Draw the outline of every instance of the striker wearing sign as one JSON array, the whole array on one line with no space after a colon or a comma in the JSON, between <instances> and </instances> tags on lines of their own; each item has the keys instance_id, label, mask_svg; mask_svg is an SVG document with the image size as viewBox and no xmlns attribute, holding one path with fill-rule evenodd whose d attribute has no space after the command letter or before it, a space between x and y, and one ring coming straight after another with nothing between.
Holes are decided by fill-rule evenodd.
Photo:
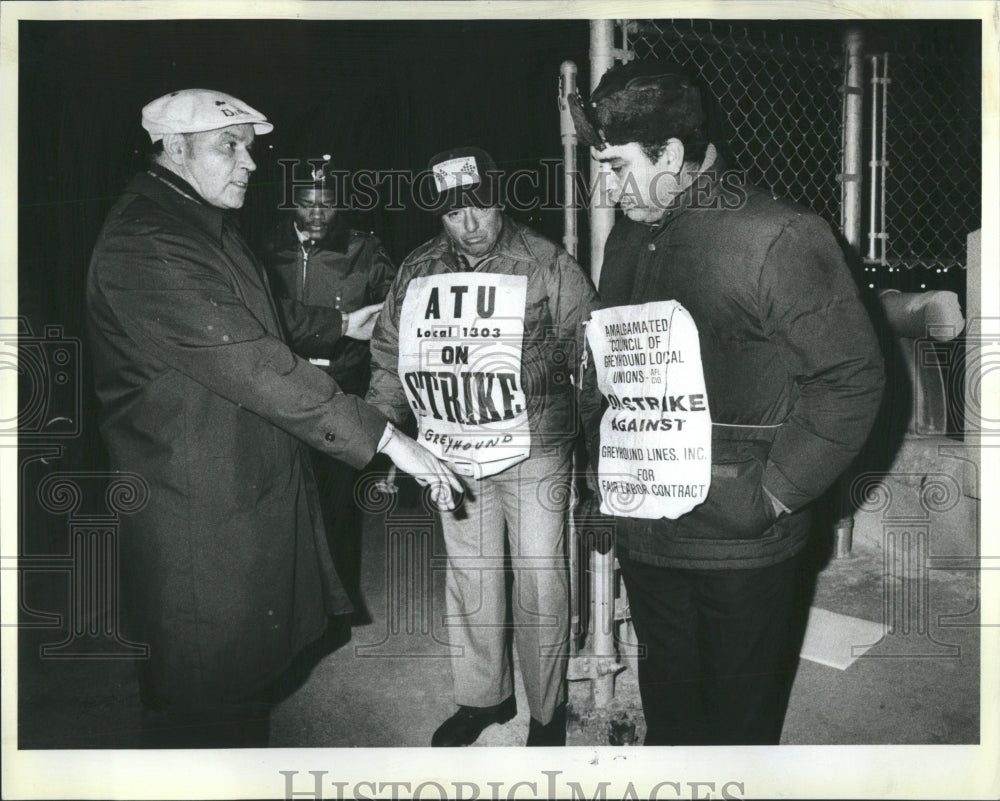
<instances>
[{"instance_id":1,"label":"striker wearing sign","mask_svg":"<svg viewBox=\"0 0 1000 801\"><path fill-rule=\"evenodd\" d=\"M511 611L519 660L531 714L528 745L565 744L565 685L569 613L564 536L572 438L577 430L572 373L583 322L598 303L590 281L568 253L502 213L493 160L479 148L462 148L440 154L431 161L436 191L435 213L442 218L443 232L407 256L390 291L372 339L373 373L369 402L400 423L412 412L420 425L420 442L464 474L466 491L459 509L441 514L448 556L447 589L448 634L456 653L452 661L457 712L440 726L431 740L434 746L470 745L489 724L509 721L516 713L507 642L507 601L504 569L506 536L514 575Z\"/></svg>"},{"instance_id":2,"label":"striker wearing sign","mask_svg":"<svg viewBox=\"0 0 1000 801\"><path fill-rule=\"evenodd\" d=\"M875 335L829 225L803 208L748 185L726 167L711 126L711 101L680 65L638 60L606 72L587 104L572 104L577 133L596 159L610 165L610 195L625 211L606 241L600 289L605 308L644 308L667 301L681 305L696 327L700 344L669 369L700 360L711 421L710 488L686 514L640 519L615 511L618 554L640 645L644 650L638 677L647 727L646 744L778 744L798 652L796 631L809 603L800 586L801 556L809 534L812 505L861 449L879 405L884 374ZM642 424L640 399L617 393L611 426L601 427L601 403L586 388L602 378L594 368L584 382L592 458L598 466L603 445L634 445L626 419ZM615 364L636 330L607 328L608 368L649 372L648 365ZM691 409L676 386L663 386L667 403ZM658 466L685 452L664 441ZM637 385L647 377L610 374L611 382ZM697 443L692 446L691 464L701 463ZM618 495L632 487L610 486ZM642 496L643 505L661 508Z\"/></svg>"}]
</instances>

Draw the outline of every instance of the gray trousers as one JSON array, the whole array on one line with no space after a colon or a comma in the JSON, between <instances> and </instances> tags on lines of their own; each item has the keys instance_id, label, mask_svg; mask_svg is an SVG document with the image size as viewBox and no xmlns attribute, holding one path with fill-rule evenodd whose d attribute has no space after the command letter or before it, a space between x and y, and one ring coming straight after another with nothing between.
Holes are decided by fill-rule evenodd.
<instances>
[{"instance_id":1,"label":"gray trousers","mask_svg":"<svg viewBox=\"0 0 1000 801\"><path fill-rule=\"evenodd\" d=\"M479 480L466 479L467 492L462 506L441 516L448 557L445 628L451 645L459 647L451 659L457 704L482 708L498 704L514 693L507 639L509 629L505 566L505 537L508 542L514 583L509 601L516 648L531 715L542 724L550 722L556 707L565 700L565 681L569 640L569 596L565 538L571 455L569 444L533 454L525 461L498 474Z\"/></svg>"}]
</instances>

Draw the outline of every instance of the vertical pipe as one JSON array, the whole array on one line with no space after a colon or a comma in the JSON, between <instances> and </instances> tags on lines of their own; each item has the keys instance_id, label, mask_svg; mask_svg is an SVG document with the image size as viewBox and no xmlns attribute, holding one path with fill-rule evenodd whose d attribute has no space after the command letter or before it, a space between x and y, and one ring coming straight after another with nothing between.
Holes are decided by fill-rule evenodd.
<instances>
[{"instance_id":1,"label":"vertical pipe","mask_svg":"<svg viewBox=\"0 0 1000 801\"><path fill-rule=\"evenodd\" d=\"M841 220L843 233L847 241L856 251L861 252L861 186L863 167L862 163L863 65L863 32L858 28L850 28L844 36L845 60L843 123L842 199Z\"/></svg>"},{"instance_id":2,"label":"vertical pipe","mask_svg":"<svg viewBox=\"0 0 1000 801\"><path fill-rule=\"evenodd\" d=\"M564 171L564 231L563 242L566 250L576 259L578 250L577 221L577 207L574 178L577 168L577 138L569 108L567 97L577 91L577 65L572 61L567 60L561 64L559 87L560 132L563 149Z\"/></svg>"},{"instance_id":3,"label":"vertical pipe","mask_svg":"<svg viewBox=\"0 0 1000 801\"><path fill-rule=\"evenodd\" d=\"M578 205L575 190L575 177L577 170L577 138L567 98L577 91L577 65L568 59L561 64L559 83L560 132L563 149L564 173L564 248L576 259L578 250L577 213ZM574 511L578 500L575 483L571 483L567 527L570 604L570 654L574 656L578 653L581 622L581 612L579 535L575 523ZM574 454L571 478L577 474L576 454Z\"/></svg>"},{"instance_id":4,"label":"vertical pipe","mask_svg":"<svg viewBox=\"0 0 1000 801\"><path fill-rule=\"evenodd\" d=\"M606 179L601 179L601 172L608 169L592 158L590 162L591 190L590 211L590 237L591 275L595 286L599 285L604 245L614 223L614 209L608 205L605 192L600 192L601 188L606 186ZM605 72L612 67L614 60L614 20L590 20L590 88L592 93Z\"/></svg>"},{"instance_id":5,"label":"vertical pipe","mask_svg":"<svg viewBox=\"0 0 1000 801\"><path fill-rule=\"evenodd\" d=\"M888 71L888 63L889 55L887 51L883 56L882 94L881 137L881 172L880 227L879 234L881 242L881 261L883 265L888 264L887 250L888 236L886 225L886 182L888 162L887 145L887 98L889 82Z\"/></svg>"},{"instance_id":6,"label":"vertical pipe","mask_svg":"<svg viewBox=\"0 0 1000 801\"><path fill-rule=\"evenodd\" d=\"M965 277L966 283L966 318L969 326L965 332L964 408L958 411L961 418L961 429L966 447L974 448L973 453L980 453L979 416L981 412L979 393L984 374L981 370L984 343L982 328L982 244L983 232L981 228L968 234Z\"/></svg>"},{"instance_id":7,"label":"vertical pipe","mask_svg":"<svg viewBox=\"0 0 1000 801\"><path fill-rule=\"evenodd\" d=\"M870 171L870 199L868 260L875 262L876 258L875 245L877 233L876 228L876 195L878 155L877 150L878 110L878 93L879 89L878 70L878 57L874 55L871 59L872 69L872 76L871 80L872 86L871 146Z\"/></svg>"},{"instance_id":8,"label":"vertical pipe","mask_svg":"<svg viewBox=\"0 0 1000 801\"><path fill-rule=\"evenodd\" d=\"M598 547L591 552L591 602L593 641L591 647L598 663L614 660L614 551L601 554ZM590 212L590 233L591 275L595 286L599 285L604 246L614 222L614 210L607 202L606 192L600 190L606 186L606 179L602 179L602 172L608 169L591 157L590 164L591 187ZM602 76L614 65L614 20L590 20L590 92L595 90ZM605 708L614 697L614 676L612 672L595 677L593 684L593 697L596 708Z\"/></svg>"},{"instance_id":9,"label":"vertical pipe","mask_svg":"<svg viewBox=\"0 0 1000 801\"><path fill-rule=\"evenodd\" d=\"M592 574L593 645L592 651L598 665L607 666L617 661L614 644L615 583L614 552L610 549L605 553L601 553L601 548L597 546L591 554ZM593 699L596 708L605 708L614 699L614 672L599 672L593 683Z\"/></svg>"},{"instance_id":10,"label":"vertical pipe","mask_svg":"<svg viewBox=\"0 0 1000 801\"><path fill-rule=\"evenodd\" d=\"M579 650L580 642L580 635L582 626L580 580L580 543L579 532L575 524L574 514L578 501L578 497L574 486L570 496L567 526L568 569L569 573L570 645L569 650L571 656L576 656ZM574 482L577 470L575 455L570 479Z\"/></svg>"},{"instance_id":11,"label":"vertical pipe","mask_svg":"<svg viewBox=\"0 0 1000 801\"><path fill-rule=\"evenodd\" d=\"M846 240L855 252L861 254L861 199L863 168L863 118L863 33L860 28L852 27L846 31L844 38L845 63L844 61L841 188L842 194L841 227ZM836 558L848 558L851 554L853 541L854 511L846 478L841 477L837 486L837 518L834 524L834 552Z\"/></svg>"}]
</instances>

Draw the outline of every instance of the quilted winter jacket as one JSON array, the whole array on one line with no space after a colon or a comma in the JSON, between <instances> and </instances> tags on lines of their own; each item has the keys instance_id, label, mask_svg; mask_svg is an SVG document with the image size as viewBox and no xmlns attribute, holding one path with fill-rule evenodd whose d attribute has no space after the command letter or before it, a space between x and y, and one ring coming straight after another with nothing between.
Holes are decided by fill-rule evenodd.
<instances>
[{"instance_id":1,"label":"quilted winter jacket","mask_svg":"<svg viewBox=\"0 0 1000 801\"><path fill-rule=\"evenodd\" d=\"M605 307L675 299L689 311L697 327L712 422L712 483L705 502L675 520L616 519L616 535L635 560L663 566L706 569L762 567L782 561L804 548L810 525L810 506L834 481L862 447L878 410L883 384L882 362L875 334L829 224L805 209L750 185L723 183L707 172L656 227L621 218L607 240L599 290ZM585 376L581 411L585 418L592 463L596 469L601 401L592 370ZM764 487L790 510L776 518Z\"/></svg>"}]
</instances>

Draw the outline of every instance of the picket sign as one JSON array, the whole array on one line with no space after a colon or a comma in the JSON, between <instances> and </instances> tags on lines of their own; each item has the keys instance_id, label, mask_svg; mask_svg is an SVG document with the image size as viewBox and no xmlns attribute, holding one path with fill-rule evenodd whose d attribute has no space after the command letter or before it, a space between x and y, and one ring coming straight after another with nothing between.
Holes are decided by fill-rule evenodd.
<instances>
[{"instance_id":1,"label":"picket sign","mask_svg":"<svg viewBox=\"0 0 1000 801\"><path fill-rule=\"evenodd\" d=\"M401 310L399 329L399 376L419 426L419 442L453 466L458 473L480 478L498 473L526 459L531 448L525 395L521 383L522 346L527 284L526 276L462 272L415 278L408 286Z\"/></svg>"},{"instance_id":2,"label":"picket sign","mask_svg":"<svg viewBox=\"0 0 1000 801\"><path fill-rule=\"evenodd\" d=\"M677 301L671 300L614 307L593 312L586 332L595 367L598 387L609 403L601 421L598 475L602 513L623 517L654 519L679 517L705 501L711 481L711 419L701 359L698 332L690 313Z\"/></svg>"}]
</instances>

